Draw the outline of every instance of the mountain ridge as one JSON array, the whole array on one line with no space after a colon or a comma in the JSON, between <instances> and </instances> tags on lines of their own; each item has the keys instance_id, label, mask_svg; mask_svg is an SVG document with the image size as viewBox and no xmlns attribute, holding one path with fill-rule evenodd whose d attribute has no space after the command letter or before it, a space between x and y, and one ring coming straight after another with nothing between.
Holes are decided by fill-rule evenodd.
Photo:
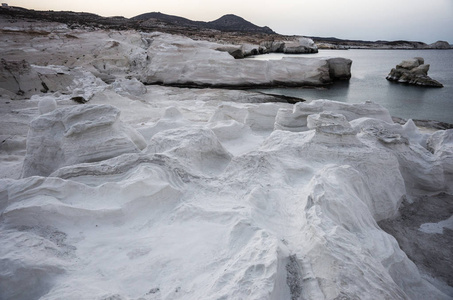
<instances>
[{"instance_id":1,"label":"mountain ridge","mask_svg":"<svg viewBox=\"0 0 453 300\"><path fill-rule=\"evenodd\" d=\"M159 12L149 12L151 13L146 13L130 18L131 20L144 21L151 19L156 19L167 23L171 25L184 26L188 26L206 29L212 29L221 31L232 32L234 31L239 32L247 32L271 34L277 34L272 29L266 26L260 27L241 17L233 14L227 14L213 21L206 22L202 21L195 21L182 17L166 14Z\"/></svg>"},{"instance_id":2,"label":"mountain ridge","mask_svg":"<svg viewBox=\"0 0 453 300\"><path fill-rule=\"evenodd\" d=\"M153 31L160 31L172 34L178 34L197 39L203 39L215 41L220 40L236 43L243 43L258 44L264 40L272 40L276 39L289 40L294 39L298 35L283 35L275 32L267 26L261 27L233 14L227 14L213 21L208 22L200 21L195 21L182 17L155 12L141 14L131 18L126 18L121 16L105 17L96 14L84 12L60 11L41 11L12 6L5 8L0 7L0 15L8 16L14 19L23 18L56 22L67 24L71 28L84 27L99 28L115 30L136 30L148 32ZM448 42L440 41L429 45L419 41L374 41L343 39L332 37L305 36L314 40L319 49L349 49L353 48L364 49L452 49Z\"/></svg>"}]
</instances>

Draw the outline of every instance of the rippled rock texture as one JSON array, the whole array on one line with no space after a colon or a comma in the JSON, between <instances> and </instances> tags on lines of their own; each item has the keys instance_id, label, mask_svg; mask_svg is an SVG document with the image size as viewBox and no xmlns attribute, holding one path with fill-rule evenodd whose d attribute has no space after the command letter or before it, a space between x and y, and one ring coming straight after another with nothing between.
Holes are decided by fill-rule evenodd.
<instances>
[{"instance_id":1,"label":"rippled rock texture","mask_svg":"<svg viewBox=\"0 0 453 300\"><path fill-rule=\"evenodd\" d=\"M2 175L0 182L0 232L1 240L0 299L31 299L161 299L340 299L451 299L452 290L441 278L426 280L427 276L441 276L427 267L420 270L405 254L394 237L383 231L377 223L396 218L401 204L407 205L412 197L438 192L451 193L451 130L423 134L409 120L405 126L393 123L387 110L373 103L351 104L322 100L305 103L242 103L233 102L249 93L215 90L204 91L155 86L143 87L132 80L113 83L93 95L88 104L81 104L55 97L53 103L46 94L37 104L34 97L26 109L15 106L23 102L2 104L16 109L15 120L32 120L25 145L9 142L0 154ZM25 157L23 178L5 177L5 170L18 170L20 157ZM27 131L11 126L1 117L3 132L25 137ZM450 253L438 251L433 259L440 260ZM424 223L444 220L424 218Z\"/></svg>"}]
</instances>

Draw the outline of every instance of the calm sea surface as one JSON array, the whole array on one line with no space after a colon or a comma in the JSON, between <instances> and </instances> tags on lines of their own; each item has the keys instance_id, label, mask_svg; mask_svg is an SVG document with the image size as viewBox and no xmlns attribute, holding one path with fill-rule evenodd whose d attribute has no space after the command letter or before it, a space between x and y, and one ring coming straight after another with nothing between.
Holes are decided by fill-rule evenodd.
<instances>
[{"instance_id":1,"label":"calm sea surface","mask_svg":"<svg viewBox=\"0 0 453 300\"><path fill-rule=\"evenodd\" d=\"M370 100L387 108L392 116L410 119L434 120L453 123L453 50L320 50L318 54L300 55L302 57L344 57L352 60L352 77L349 82L338 82L327 88L316 89L290 88L258 89L263 92L302 98L308 100L327 99L351 103L359 103ZM443 84L444 88L428 88L399 84L390 82L385 79L390 70L402 61L414 57L423 57L426 64L430 64L429 76ZM291 56L283 54L268 54L254 57L249 59L280 59L285 56ZM294 57L299 55L291 55Z\"/></svg>"}]
</instances>

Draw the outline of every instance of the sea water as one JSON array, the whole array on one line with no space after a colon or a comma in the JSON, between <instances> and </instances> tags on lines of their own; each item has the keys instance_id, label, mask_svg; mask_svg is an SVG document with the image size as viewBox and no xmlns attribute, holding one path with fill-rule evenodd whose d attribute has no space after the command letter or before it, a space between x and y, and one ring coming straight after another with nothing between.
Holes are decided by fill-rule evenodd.
<instances>
[{"instance_id":1,"label":"sea water","mask_svg":"<svg viewBox=\"0 0 453 300\"><path fill-rule=\"evenodd\" d=\"M353 61L351 70L352 76L349 81L337 82L325 88L284 88L258 89L262 92L289 96L301 98L306 100L325 99L351 103L361 103L365 101L372 101L386 107L392 116L408 119L431 120L453 123L453 50L361 50L351 49L349 50L321 50L316 54L295 55L275 54L269 54L252 57L249 59L261 59L265 60L280 59L285 56L296 57L341 57L348 58ZM428 75L443 84L444 88L435 88L414 86L390 82L385 79L389 72L393 68L403 60L414 57L423 57L426 64L430 64Z\"/></svg>"}]
</instances>

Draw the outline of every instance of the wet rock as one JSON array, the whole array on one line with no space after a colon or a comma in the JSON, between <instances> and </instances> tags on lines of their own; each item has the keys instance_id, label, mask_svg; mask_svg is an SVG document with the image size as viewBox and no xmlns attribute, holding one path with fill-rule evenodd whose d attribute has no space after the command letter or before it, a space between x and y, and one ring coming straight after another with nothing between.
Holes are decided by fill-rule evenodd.
<instances>
[{"instance_id":1,"label":"wet rock","mask_svg":"<svg viewBox=\"0 0 453 300\"><path fill-rule=\"evenodd\" d=\"M404 250L410 259L415 263L422 273L426 273L430 275L426 278L435 277L444 284L436 284L440 289L445 284L449 286L445 292L452 291L453 281L453 275L451 271L451 267L453 260L452 252L453 238L453 231L445 227L442 233L429 233L421 230L424 224L437 224L451 217L453 210L452 202L453 195L446 193L439 193L431 196L423 196L418 198L412 203L405 202L400 209L400 216L396 218L382 221L378 224L382 229L396 238L402 250ZM437 282L434 279L430 279L433 283Z\"/></svg>"}]
</instances>

